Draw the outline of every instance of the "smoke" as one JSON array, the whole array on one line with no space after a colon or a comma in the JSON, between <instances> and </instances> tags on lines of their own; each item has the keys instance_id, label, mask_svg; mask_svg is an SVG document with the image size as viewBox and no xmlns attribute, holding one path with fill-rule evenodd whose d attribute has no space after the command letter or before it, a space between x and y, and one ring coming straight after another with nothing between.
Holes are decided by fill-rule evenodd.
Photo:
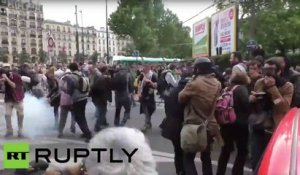
<instances>
[{"instance_id":1,"label":"smoke","mask_svg":"<svg viewBox=\"0 0 300 175\"><path fill-rule=\"evenodd\" d=\"M23 101L24 107L24 125L23 132L26 137L33 138L38 136L42 136L48 135L57 134L57 132L54 128L54 114L53 109L49 104L45 98L38 99L27 92ZM12 121L13 122L14 130L17 130L17 121L16 114L14 114Z\"/></svg>"}]
</instances>

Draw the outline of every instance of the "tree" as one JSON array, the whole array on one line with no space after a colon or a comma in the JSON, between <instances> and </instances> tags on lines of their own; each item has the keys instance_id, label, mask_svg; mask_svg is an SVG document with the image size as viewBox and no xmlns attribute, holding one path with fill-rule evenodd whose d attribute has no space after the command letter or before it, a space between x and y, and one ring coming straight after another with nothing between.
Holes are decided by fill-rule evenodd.
<instances>
[{"instance_id":1,"label":"tree","mask_svg":"<svg viewBox=\"0 0 300 175\"><path fill-rule=\"evenodd\" d=\"M32 62L32 58L30 57L29 53L26 52L26 50L22 50L20 54L18 56L19 60L19 64L21 64L21 65L25 63L31 63Z\"/></svg>"},{"instance_id":2,"label":"tree","mask_svg":"<svg viewBox=\"0 0 300 175\"><path fill-rule=\"evenodd\" d=\"M7 63L8 62L8 58L7 51L2 48L0 48L0 62L4 62Z\"/></svg>"},{"instance_id":3,"label":"tree","mask_svg":"<svg viewBox=\"0 0 300 175\"><path fill-rule=\"evenodd\" d=\"M68 63L67 54L65 52L61 51L59 51L58 57L58 61L62 63Z\"/></svg>"},{"instance_id":4,"label":"tree","mask_svg":"<svg viewBox=\"0 0 300 175\"><path fill-rule=\"evenodd\" d=\"M39 62L41 63L45 63L47 58L48 58L47 52L43 51L45 50L40 49L38 53L39 57Z\"/></svg>"},{"instance_id":5,"label":"tree","mask_svg":"<svg viewBox=\"0 0 300 175\"><path fill-rule=\"evenodd\" d=\"M192 47L191 38L189 34L190 29L183 27L182 23L179 21L178 17L169 10L165 10L162 0L146 0L142 1L138 0L120 0L117 11L111 14L109 21L110 29L120 37L125 37L129 36L133 41L136 50L140 51L141 55L145 56L160 57L184 57L191 56L192 52ZM187 44L182 47L179 46L183 44Z\"/></svg>"},{"instance_id":6,"label":"tree","mask_svg":"<svg viewBox=\"0 0 300 175\"><path fill-rule=\"evenodd\" d=\"M99 53L96 52L98 51L94 51L92 55L91 55L89 59L90 59L94 64L98 62L98 59Z\"/></svg>"}]
</instances>

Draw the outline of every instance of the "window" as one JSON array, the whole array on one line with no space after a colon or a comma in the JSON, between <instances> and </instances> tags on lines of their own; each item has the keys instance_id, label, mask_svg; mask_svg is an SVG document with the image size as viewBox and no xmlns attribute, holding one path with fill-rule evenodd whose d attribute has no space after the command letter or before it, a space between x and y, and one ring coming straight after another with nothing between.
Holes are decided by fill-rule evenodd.
<instances>
[{"instance_id":1,"label":"window","mask_svg":"<svg viewBox=\"0 0 300 175\"><path fill-rule=\"evenodd\" d=\"M23 40L22 38L22 44L25 44L26 43L24 38Z\"/></svg>"},{"instance_id":2,"label":"window","mask_svg":"<svg viewBox=\"0 0 300 175\"><path fill-rule=\"evenodd\" d=\"M57 31L60 32L60 28L61 27L57 26Z\"/></svg>"},{"instance_id":3,"label":"window","mask_svg":"<svg viewBox=\"0 0 300 175\"><path fill-rule=\"evenodd\" d=\"M49 30L49 25L46 25L46 29Z\"/></svg>"},{"instance_id":4,"label":"window","mask_svg":"<svg viewBox=\"0 0 300 175\"><path fill-rule=\"evenodd\" d=\"M101 40L99 40L99 44L101 44Z\"/></svg>"},{"instance_id":5,"label":"window","mask_svg":"<svg viewBox=\"0 0 300 175\"><path fill-rule=\"evenodd\" d=\"M91 46L87 45L87 48L90 49L90 47Z\"/></svg>"},{"instance_id":6,"label":"window","mask_svg":"<svg viewBox=\"0 0 300 175\"><path fill-rule=\"evenodd\" d=\"M7 3L7 0L2 0L2 3L5 4Z\"/></svg>"},{"instance_id":7,"label":"window","mask_svg":"<svg viewBox=\"0 0 300 175\"><path fill-rule=\"evenodd\" d=\"M69 43L69 49L71 49L71 43Z\"/></svg>"},{"instance_id":8,"label":"window","mask_svg":"<svg viewBox=\"0 0 300 175\"><path fill-rule=\"evenodd\" d=\"M69 52L69 56L71 56L72 55L70 50Z\"/></svg>"},{"instance_id":9,"label":"window","mask_svg":"<svg viewBox=\"0 0 300 175\"><path fill-rule=\"evenodd\" d=\"M71 31L69 27L68 26L68 31L70 34Z\"/></svg>"}]
</instances>

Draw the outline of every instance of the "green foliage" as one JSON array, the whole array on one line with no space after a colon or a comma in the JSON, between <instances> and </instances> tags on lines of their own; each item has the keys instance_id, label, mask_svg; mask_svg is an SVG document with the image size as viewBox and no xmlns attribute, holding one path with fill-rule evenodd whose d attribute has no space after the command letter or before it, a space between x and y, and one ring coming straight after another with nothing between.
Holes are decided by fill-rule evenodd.
<instances>
[{"instance_id":1,"label":"green foliage","mask_svg":"<svg viewBox=\"0 0 300 175\"><path fill-rule=\"evenodd\" d=\"M7 51L2 48L0 48L0 62L4 62L7 63L8 62L8 58Z\"/></svg>"},{"instance_id":2,"label":"green foliage","mask_svg":"<svg viewBox=\"0 0 300 175\"><path fill-rule=\"evenodd\" d=\"M40 49L38 53L39 58L39 62L41 63L45 63L47 58L48 58L47 52L43 51L45 50Z\"/></svg>"},{"instance_id":3,"label":"green foliage","mask_svg":"<svg viewBox=\"0 0 300 175\"><path fill-rule=\"evenodd\" d=\"M67 54L65 52L61 51L59 51L58 57L58 61L62 63L66 63L64 64L68 63Z\"/></svg>"},{"instance_id":4,"label":"green foliage","mask_svg":"<svg viewBox=\"0 0 300 175\"><path fill-rule=\"evenodd\" d=\"M25 63L32 63L32 58L31 58L29 53L28 53L24 50L22 50L20 54L18 56L19 60L19 64L21 64L21 65Z\"/></svg>"},{"instance_id":5,"label":"green foliage","mask_svg":"<svg viewBox=\"0 0 300 175\"><path fill-rule=\"evenodd\" d=\"M215 64L216 64L222 69L226 69L224 68L230 67L230 60L229 62L230 58L230 54L225 54L223 55L215 56L210 59L214 60Z\"/></svg>"},{"instance_id":6,"label":"green foliage","mask_svg":"<svg viewBox=\"0 0 300 175\"><path fill-rule=\"evenodd\" d=\"M94 53L90 56L89 60L90 59L94 64L98 62L98 59L99 53L96 52L98 51L94 51Z\"/></svg>"},{"instance_id":7,"label":"green foliage","mask_svg":"<svg viewBox=\"0 0 300 175\"><path fill-rule=\"evenodd\" d=\"M183 26L176 15L169 10L165 10L163 5L162 0L146 0L142 1L136 0L120 0L118 10L111 14L109 21L109 25L111 30L122 38L123 37L130 36L134 43L135 48L130 49L136 49L140 51L141 56L158 57L177 57L181 58L190 57L192 53L192 40L189 35L190 29Z\"/></svg>"}]
</instances>

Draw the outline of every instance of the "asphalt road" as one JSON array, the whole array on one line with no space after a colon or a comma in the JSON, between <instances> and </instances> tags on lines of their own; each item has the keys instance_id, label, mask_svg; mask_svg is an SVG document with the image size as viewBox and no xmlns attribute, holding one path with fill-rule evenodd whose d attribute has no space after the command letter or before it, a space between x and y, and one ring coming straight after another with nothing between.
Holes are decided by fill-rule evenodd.
<instances>
[{"instance_id":1,"label":"asphalt road","mask_svg":"<svg viewBox=\"0 0 300 175\"><path fill-rule=\"evenodd\" d=\"M70 122L69 118L66 125L64 137L60 139L57 138L57 133L53 128L54 120L52 116L52 109L49 107L40 106L35 102L29 101L25 106L25 120L24 126L25 134L27 134L27 138L23 139L14 138L6 139L3 136L5 132L5 123L3 115L3 108L0 107L0 155L3 154L2 149L3 143L8 142L22 141L29 142L31 146L31 149L44 147L52 149L57 148L61 150L74 147L85 147L86 145L80 137L81 133L77 125L76 134L72 134L69 130ZM160 175L175 175L175 168L173 164L173 160L174 156L171 142L160 136L160 129L158 127L164 116L163 104L158 104L157 109L152 118L153 129L146 133L146 136L149 140L150 145L157 163L157 169ZM141 128L143 127L144 117L139 114L139 106L132 108L131 117L127 124L128 127ZM89 102L86 109L86 114L89 127L93 131L95 121L94 112L94 106ZM219 145L213 145L213 150L211 155L213 162L213 166L214 172L216 172L217 162L220 150ZM113 122L115 109L112 103L108 108L108 112L107 117L108 121L112 126ZM201 163L198 155L195 160L198 171L198 174L201 174ZM232 164L230 163L228 166L226 174L231 174ZM245 175L251 174L251 170L249 168L245 168ZM0 169L3 167L2 162L2 156L0 158ZM15 129L16 127L16 116L13 119ZM0 174L13 174L10 172L0 172ZM234 162L232 155L230 162ZM65 156L63 152L61 157ZM32 153L31 156L35 156Z\"/></svg>"}]
</instances>

